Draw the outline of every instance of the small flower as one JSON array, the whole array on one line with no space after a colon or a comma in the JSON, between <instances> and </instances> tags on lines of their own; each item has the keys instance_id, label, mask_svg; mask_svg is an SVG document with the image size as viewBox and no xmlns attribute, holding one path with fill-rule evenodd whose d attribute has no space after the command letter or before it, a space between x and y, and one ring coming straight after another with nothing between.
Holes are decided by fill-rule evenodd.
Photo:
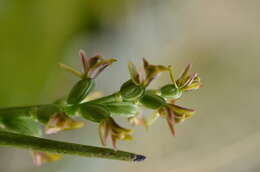
<instances>
[{"instance_id":1,"label":"small flower","mask_svg":"<svg viewBox=\"0 0 260 172\"><path fill-rule=\"evenodd\" d=\"M32 154L33 162L36 166L40 166L44 163L56 161L60 159L61 157L61 155L57 154L44 152L32 151Z\"/></svg>"},{"instance_id":2,"label":"small flower","mask_svg":"<svg viewBox=\"0 0 260 172\"><path fill-rule=\"evenodd\" d=\"M162 118L163 117L166 118L167 122L173 136L177 135L176 134L175 129L174 127L175 123L179 123L184 121L184 120L189 118L192 117L192 116L195 111L196 110L190 109L176 105L173 103L169 103L159 108L158 112Z\"/></svg>"},{"instance_id":3,"label":"small flower","mask_svg":"<svg viewBox=\"0 0 260 172\"><path fill-rule=\"evenodd\" d=\"M138 113L138 114L132 117L129 117L128 120L129 123L134 126L144 126L147 130L149 125L148 122L149 121L147 121L142 113Z\"/></svg>"},{"instance_id":4,"label":"small flower","mask_svg":"<svg viewBox=\"0 0 260 172\"><path fill-rule=\"evenodd\" d=\"M54 134L60 131L67 130L77 129L83 127L84 125L84 123L76 121L72 119L63 113L57 113L56 115L52 116L46 126L45 131L46 134Z\"/></svg>"},{"instance_id":5,"label":"small flower","mask_svg":"<svg viewBox=\"0 0 260 172\"><path fill-rule=\"evenodd\" d=\"M141 85L145 87L147 87L160 73L164 71L168 71L169 70L168 67L167 67L160 65L155 65L149 64L147 60L144 57L143 60L143 68L142 70L138 72L136 68L133 63L129 62L128 66L131 78L133 82L137 85Z\"/></svg>"},{"instance_id":6,"label":"small flower","mask_svg":"<svg viewBox=\"0 0 260 172\"><path fill-rule=\"evenodd\" d=\"M192 66L190 63L185 69L180 78L176 80L175 81L174 76L170 65L169 68L170 76L173 83L176 87L182 91L189 91L199 89L202 85L199 77L197 73L195 73L191 75L189 75L190 69L191 71Z\"/></svg>"},{"instance_id":7,"label":"small flower","mask_svg":"<svg viewBox=\"0 0 260 172\"><path fill-rule=\"evenodd\" d=\"M126 129L120 126L111 118L106 118L106 119L101 122L100 121L99 128L99 133L102 145L106 146L107 141L108 137L110 137L112 141L112 146L113 144L114 149L117 149L116 144L117 140L131 140L132 138L131 133L132 135L132 130L128 129Z\"/></svg>"},{"instance_id":8,"label":"small flower","mask_svg":"<svg viewBox=\"0 0 260 172\"><path fill-rule=\"evenodd\" d=\"M86 78L88 78L95 79L103 70L117 60L112 58L108 59L104 59L102 56L98 55L91 57L87 57L87 56L84 50L80 50L79 53L79 57L80 55L83 71L84 72L80 72L76 70L71 67L64 64L60 64L61 67L66 70L78 76L83 79Z\"/></svg>"}]
</instances>

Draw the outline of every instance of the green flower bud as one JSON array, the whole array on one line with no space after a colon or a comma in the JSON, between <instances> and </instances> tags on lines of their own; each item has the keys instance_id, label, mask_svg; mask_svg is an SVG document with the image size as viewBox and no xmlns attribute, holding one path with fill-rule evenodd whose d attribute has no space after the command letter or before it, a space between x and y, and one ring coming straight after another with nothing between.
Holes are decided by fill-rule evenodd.
<instances>
[{"instance_id":1,"label":"green flower bud","mask_svg":"<svg viewBox=\"0 0 260 172\"><path fill-rule=\"evenodd\" d=\"M177 88L174 84L169 84L164 86L159 90L161 91L161 95L166 98L175 99L177 99L181 97L182 93L181 89Z\"/></svg>"},{"instance_id":2,"label":"green flower bud","mask_svg":"<svg viewBox=\"0 0 260 172\"><path fill-rule=\"evenodd\" d=\"M69 95L67 100L68 104L77 104L84 100L85 97L93 90L95 83L93 79L87 78L88 79L83 79L76 83L76 84L72 89Z\"/></svg>"},{"instance_id":3,"label":"green flower bud","mask_svg":"<svg viewBox=\"0 0 260 172\"><path fill-rule=\"evenodd\" d=\"M100 104L88 103L84 103L79 105L80 111L81 112L79 112L82 117L88 120L99 123L100 122L110 116L110 112L108 108L105 106Z\"/></svg>"},{"instance_id":4,"label":"green flower bud","mask_svg":"<svg viewBox=\"0 0 260 172\"><path fill-rule=\"evenodd\" d=\"M141 104L142 104L146 107L152 109L157 109L166 104L166 101L160 96L150 93L147 93L139 100Z\"/></svg>"},{"instance_id":5,"label":"green flower bud","mask_svg":"<svg viewBox=\"0 0 260 172\"><path fill-rule=\"evenodd\" d=\"M111 112L111 116L116 116L131 117L136 115L137 114L137 110L138 106L129 102L113 102L105 104L104 104L109 110Z\"/></svg>"},{"instance_id":6,"label":"green flower bud","mask_svg":"<svg viewBox=\"0 0 260 172\"><path fill-rule=\"evenodd\" d=\"M136 85L132 80L130 80L128 81L122 85L121 90L120 88L120 93L123 99L123 100L128 101L133 101L137 100L141 97L142 97L145 91L145 88L141 86Z\"/></svg>"}]
</instances>

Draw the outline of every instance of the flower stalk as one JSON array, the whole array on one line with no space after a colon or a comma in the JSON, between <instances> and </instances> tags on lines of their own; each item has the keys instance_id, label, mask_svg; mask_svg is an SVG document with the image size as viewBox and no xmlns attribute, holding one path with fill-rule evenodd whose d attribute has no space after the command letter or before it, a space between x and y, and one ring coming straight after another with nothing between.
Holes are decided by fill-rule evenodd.
<instances>
[{"instance_id":1,"label":"flower stalk","mask_svg":"<svg viewBox=\"0 0 260 172\"><path fill-rule=\"evenodd\" d=\"M36 165L41 165L42 163L55 161L61 158L60 154L81 155L79 156L94 157L132 161L139 161L144 160L144 156L120 151L117 151L117 141L122 140L132 140L133 129L129 129L121 126L115 119L115 117L125 118L131 125L143 125L146 129L159 118L165 118L168 125L173 136L176 135L175 125L184 121L194 116L195 110L177 105L177 102L185 92L197 90L202 86L198 73L189 74L192 66L189 64L179 78L175 79L174 73L171 66L155 65L151 64L145 59L143 59L143 67L139 72L133 63L129 62L128 67L130 76L128 80L122 84L119 90L109 95L103 97L93 91L95 88L95 79L106 68L116 61L114 58L106 59L99 55L88 57L84 51L80 50L79 54L82 65L82 71L76 70L69 66L62 64L59 66L80 78L74 85L66 97L58 100L51 104L20 107L0 108L0 140L0 145L5 146L11 146L30 149L33 150L33 160ZM106 147L108 139L110 139L114 150L75 144L56 141L39 138L43 135L39 124L44 125L45 129L45 134L54 134L61 131L76 129L84 126L83 122L73 119L78 117L84 119L89 122L93 122L98 124L100 140L102 145ZM149 89L149 85L163 72L168 72L171 83L163 86L157 89ZM147 120L142 113L143 108L152 110L153 114L151 118ZM98 95L99 97L93 97L93 95Z\"/></svg>"},{"instance_id":2,"label":"flower stalk","mask_svg":"<svg viewBox=\"0 0 260 172\"><path fill-rule=\"evenodd\" d=\"M3 146L13 147L18 148L32 150L36 151L52 153L56 153L64 155L73 155L92 158L98 158L118 160L129 161L141 161L145 159L146 158L142 155L121 151L115 151L112 149L90 146L83 145L52 140L46 139L30 136L19 134L4 131L0 131L0 145Z\"/></svg>"}]
</instances>

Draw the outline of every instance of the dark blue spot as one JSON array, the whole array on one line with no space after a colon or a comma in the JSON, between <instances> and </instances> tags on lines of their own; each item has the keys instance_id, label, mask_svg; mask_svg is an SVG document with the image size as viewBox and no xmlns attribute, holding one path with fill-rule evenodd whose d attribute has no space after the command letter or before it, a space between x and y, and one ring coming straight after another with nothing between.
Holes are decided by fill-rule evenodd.
<instances>
[{"instance_id":1,"label":"dark blue spot","mask_svg":"<svg viewBox=\"0 0 260 172\"><path fill-rule=\"evenodd\" d=\"M133 161L135 162L139 162L145 160L147 158L145 156L141 155L136 155Z\"/></svg>"}]
</instances>

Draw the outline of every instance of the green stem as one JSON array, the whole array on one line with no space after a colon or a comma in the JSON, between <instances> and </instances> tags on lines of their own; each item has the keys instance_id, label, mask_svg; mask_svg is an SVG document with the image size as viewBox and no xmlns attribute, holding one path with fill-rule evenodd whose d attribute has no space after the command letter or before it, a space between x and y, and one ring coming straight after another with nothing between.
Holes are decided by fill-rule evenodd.
<instances>
[{"instance_id":1,"label":"green stem","mask_svg":"<svg viewBox=\"0 0 260 172\"><path fill-rule=\"evenodd\" d=\"M114 102L118 102L122 101L119 93L115 93L113 94L99 98L94 100L88 102L95 103L105 103Z\"/></svg>"},{"instance_id":2,"label":"green stem","mask_svg":"<svg viewBox=\"0 0 260 172\"><path fill-rule=\"evenodd\" d=\"M130 161L142 161L146 158L144 156L122 151L117 151L110 149L83 145L63 142L40 138L36 137L12 133L4 131L0 131L0 145L2 146L6 146L20 148L33 150L52 153L55 153L71 155L76 155L86 157L94 157L99 158L119 160Z\"/></svg>"}]
</instances>

